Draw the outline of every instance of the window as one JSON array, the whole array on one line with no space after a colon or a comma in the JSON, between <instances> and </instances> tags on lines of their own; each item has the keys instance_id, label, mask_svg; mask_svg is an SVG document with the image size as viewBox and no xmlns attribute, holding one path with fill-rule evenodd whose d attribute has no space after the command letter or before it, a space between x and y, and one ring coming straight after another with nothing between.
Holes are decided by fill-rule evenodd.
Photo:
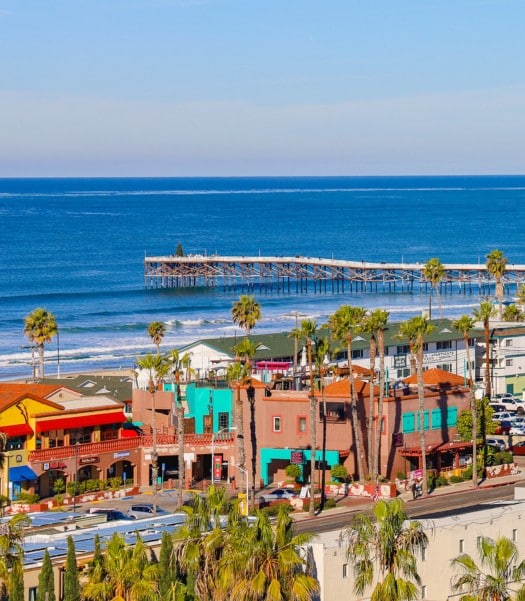
<instances>
[{"instance_id":1,"label":"window","mask_svg":"<svg viewBox=\"0 0 525 601\"><path fill-rule=\"evenodd\" d=\"M219 412L218 415L218 426L219 430L229 428L229 416L228 412Z\"/></svg>"},{"instance_id":2,"label":"window","mask_svg":"<svg viewBox=\"0 0 525 601\"><path fill-rule=\"evenodd\" d=\"M400 379L407 377L410 375L410 370L409 368L405 368L403 369L398 369L397 372L397 378Z\"/></svg>"},{"instance_id":3,"label":"window","mask_svg":"<svg viewBox=\"0 0 525 601\"><path fill-rule=\"evenodd\" d=\"M469 347L475 347L476 343L476 339L474 338L470 338L469 337L468 342Z\"/></svg>"},{"instance_id":4,"label":"window","mask_svg":"<svg viewBox=\"0 0 525 601\"><path fill-rule=\"evenodd\" d=\"M22 436L18 437L13 437L8 438L6 446L6 450L19 450L23 449L25 444L26 438L25 436Z\"/></svg>"},{"instance_id":5,"label":"window","mask_svg":"<svg viewBox=\"0 0 525 601\"><path fill-rule=\"evenodd\" d=\"M396 354L399 355L404 354L408 354L410 351L409 345L397 345L397 347Z\"/></svg>"},{"instance_id":6,"label":"window","mask_svg":"<svg viewBox=\"0 0 525 601\"><path fill-rule=\"evenodd\" d=\"M429 350L429 346L428 343L424 342L423 345L423 351L425 351L425 352Z\"/></svg>"},{"instance_id":7,"label":"window","mask_svg":"<svg viewBox=\"0 0 525 601\"><path fill-rule=\"evenodd\" d=\"M349 578L348 577L348 564L344 563L346 564L343 564L343 571L342 575L343 579Z\"/></svg>"},{"instance_id":8,"label":"window","mask_svg":"<svg viewBox=\"0 0 525 601\"><path fill-rule=\"evenodd\" d=\"M427 597L427 587L426 585L422 585L421 588L421 597L422 599L426 599Z\"/></svg>"},{"instance_id":9,"label":"window","mask_svg":"<svg viewBox=\"0 0 525 601\"><path fill-rule=\"evenodd\" d=\"M352 359L359 359L363 358L364 354L363 353L363 349L357 349L352 351Z\"/></svg>"},{"instance_id":10,"label":"window","mask_svg":"<svg viewBox=\"0 0 525 601\"><path fill-rule=\"evenodd\" d=\"M513 364L513 359L506 359L505 364L507 367L511 367Z\"/></svg>"},{"instance_id":11,"label":"window","mask_svg":"<svg viewBox=\"0 0 525 601\"><path fill-rule=\"evenodd\" d=\"M447 363L445 364L439 364L438 363L437 368L442 370L445 371L452 372L453 368L452 364Z\"/></svg>"},{"instance_id":12,"label":"window","mask_svg":"<svg viewBox=\"0 0 525 601\"><path fill-rule=\"evenodd\" d=\"M459 553L464 553L464 549L465 547L464 543L464 539L460 539L459 542Z\"/></svg>"},{"instance_id":13,"label":"window","mask_svg":"<svg viewBox=\"0 0 525 601\"><path fill-rule=\"evenodd\" d=\"M48 444L49 448L61 447L64 446L64 430L50 430L48 433Z\"/></svg>"},{"instance_id":14,"label":"window","mask_svg":"<svg viewBox=\"0 0 525 601\"><path fill-rule=\"evenodd\" d=\"M505 342L505 346L508 347L513 346L513 339L506 339Z\"/></svg>"},{"instance_id":15,"label":"window","mask_svg":"<svg viewBox=\"0 0 525 601\"><path fill-rule=\"evenodd\" d=\"M433 409L431 413L431 428L434 429L439 429L442 427L443 419L443 414L444 412L440 409Z\"/></svg>"},{"instance_id":16,"label":"window","mask_svg":"<svg viewBox=\"0 0 525 601\"><path fill-rule=\"evenodd\" d=\"M307 422L306 418L307 417L301 416L299 417L298 418L298 432L301 433L306 433L307 431Z\"/></svg>"},{"instance_id":17,"label":"window","mask_svg":"<svg viewBox=\"0 0 525 601\"><path fill-rule=\"evenodd\" d=\"M512 532L512 540L513 542L517 542L517 529L513 529Z\"/></svg>"},{"instance_id":18,"label":"window","mask_svg":"<svg viewBox=\"0 0 525 601\"><path fill-rule=\"evenodd\" d=\"M28 601L36 601L37 587L30 587L28 590Z\"/></svg>"},{"instance_id":19,"label":"window","mask_svg":"<svg viewBox=\"0 0 525 601\"><path fill-rule=\"evenodd\" d=\"M415 412L407 412L402 414L402 427L403 433L411 433L415 431Z\"/></svg>"},{"instance_id":20,"label":"window","mask_svg":"<svg viewBox=\"0 0 525 601\"><path fill-rule=\"evenodd\" d=\"M281 421L281 417L279 416L274 416L273 419L273 432L281 432L281 425L282 427Z\"/></svg>"},{"instance_id":21,"label":"window","mask_svg":"<svg viewBox=\"0 0 525 601\"><path fill-rule=\"evenodd\" d=\"M430 415L428 410L423 411L423 428L425 431L429 429L429 421ZM415 421L416 425L415 427L416 431L420 431L420 413L421 412L417 411L415 417L416 423Z\"/></svg>"},{"instance_id":22,"label":"window","mask_svg":"<svg viewBox=\"0 0 525 601\"><path fill-rule=\"evenodd\" d=\"M444 340L446 341L438 341L436 345L437 350L448 350L452 349L452 341L448 340Z\"/></svg>"},{"instance_id":23,"label":"window","mask_svg":"<svg viewBox=\"0 0 525 601\"><path fill-rule=\"evenodd\" d=\"M69 436L69 440L70 444L83 443L90 443L91 441L92 428L77 428L79 429L74 429L70 431Z\"/></svg>"}]
</instances>

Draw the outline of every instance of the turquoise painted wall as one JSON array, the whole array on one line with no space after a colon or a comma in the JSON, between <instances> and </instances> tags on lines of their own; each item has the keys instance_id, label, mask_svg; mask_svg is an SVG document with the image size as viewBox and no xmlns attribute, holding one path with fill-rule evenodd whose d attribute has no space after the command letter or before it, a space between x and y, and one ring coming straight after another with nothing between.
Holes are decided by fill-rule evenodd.
<instances>
[{"instance_id":1,"label":"turquoise painted wall","mask_svg":"<svg viewBox=\"0 0 525 601\"><path fill-rule=\"evenodd\" d=\"M186 387L186 399L188 406L188 412L186 417L195 419L195 433L202 434L204 430L204 416L209 415L209 405L212 404L213 408L213 432L219 431L218 418L219 413L229 413L229 427L233 425L232 408L232 401L233 397L231 389L220 389L196 387L195 385L191 384Z\"/></svg>"},{"instance_id":2,"label":"turquoise painted wall","mask_svg":"<svg viewBox=\"0 0 525 601\"><path fill-rule=\"evenodd\" d=\"M265 486L269 484L269 466L273 459L278 459L290 461L292 451L297 449L269 448L263 448L261 451L261 478L263 481ZM334 465L340 463L339 452L340 451L326 450L325 454L325 458L328 464L333 466ZM309 463L311 459L311 454L309 449L302 450L304 462ZM322 451L317 449L315 459L319 461L322 459Z\"/></svg>"}]
</instances>

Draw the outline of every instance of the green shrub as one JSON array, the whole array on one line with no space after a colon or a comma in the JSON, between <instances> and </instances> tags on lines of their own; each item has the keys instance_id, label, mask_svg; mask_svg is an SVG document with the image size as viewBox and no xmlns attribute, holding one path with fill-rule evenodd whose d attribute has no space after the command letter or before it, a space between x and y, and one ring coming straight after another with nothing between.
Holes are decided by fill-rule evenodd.
<instances>
[{"instance_id":1,"label":"green shrub","mask_svg":"<svg viewBox=\"0 0 525 601\"><path fill-rule=\"evenodd\" d=\"M294 480L297 480L302 474L302 470L300 466L301 465L294 464L290 464L285 468L285 472L288 478L290 478Z\"/></svg>"},{"instance_id":2,"label":"green shrub","mask_svg":"<svg viewBox=\"0 0 525 601\"><path fill-rule=\"evenodd\" d=\"M284 510L288 513L294 512L294 508L288 503L283 503L279 502L262 508L262 511L269 515L269 516L274 517L278 514L280 507L284 507Z\"/></svg>"},{"instance_id":3,"label":"green shrub","mask_svg":"<svg viewBox=\"0 0 525 601\"><path fill-rule=\"evenodd\" d=\"M64 493L66 489L65 481L63 479L59 478L60 479L56 479L53 485L53 492L58 495Z\"/></svg>"},{"instance_id":4,"label":"green shrub","mask_svg":"<svg viewBox=\"0 0 525 601\"><path fill-rule=\"evenodd\" d=\"M25 491L21 491L18 496L16 500L18 502L30 504L38 502L40 498L39 494L34 493L30 493Z\"/></svg>"},{"instance_id":5,"label":"green shrub","mask_svg":"<svg viewBox=\"0 0 525 601\"><path fill-rule=\"evenodd\" d=\"M407 478L406 473L402 472L397 472L396 477L399 480L406 480Z\"/></svg>"},{"instance_id":6,"label":"green shrub","mask_svg":"<svg viewBox=\"0 0 525 601\"><path fill-rule=\"evenodd\" d=\"M343 482L347 480L348 475L348 471L345 465L340 464L336 464L331 468L330 473L332 477L335 481Z\"/></svg>"},{"instance_id":7,"label":"green shrub","mask_svg":"<svg viewBox=\"0 0 525 601\"><path fill-rule=\"evenodd\" d=\"M449 478L449 482L452 483L459 483L464 481L464 480L463 476L460 476L454 475Z\"/></svg>"},{"instance_id":8,"label":"green shrub","mask_svg":"<svg viewBox=\"0 0 525 601\"><path fill-rule=\"evenodd\" d=\"M333 498L327 498L325 502L325 507L326 509L333 508L337 507L337 503L335 499Z\"/></svg>"},{"instance_id":9,"label":"green shrub","mask_svg":"<svg viewBox=\"0 0 525 601\"><path fill-rule=\"evenodd\" d=\"M114 490L119 488L123 485L123 481L121 477L112 477L108 479L107 484L110 489Z\"/></svg>"}]
</instances>

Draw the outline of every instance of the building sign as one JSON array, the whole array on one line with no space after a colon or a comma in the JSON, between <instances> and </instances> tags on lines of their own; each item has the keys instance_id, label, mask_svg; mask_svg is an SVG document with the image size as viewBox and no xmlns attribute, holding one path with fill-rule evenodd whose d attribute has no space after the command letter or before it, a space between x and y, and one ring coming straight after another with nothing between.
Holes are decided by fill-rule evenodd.
<instances>
[{"instance_id":1,"label":"building sign","mask_svg":"<svg viewBox=\"0 0 525 601\"><path fill-rule=\"evenodd\" d=\"M393 364L394 368L405 368L407 365L407 359L406 355L398 355L393 357Z\"/></svg>"},{"instance_id":2,"label":"building sign","mask_svg":"<svg viewBox=\"0 0 525 601\"><path fill-rule=\"evenodd\" d=\"M222 478L222 461L223 457L222 454L215 454L213 458L213 464L214 480L219 482Z\"/></svg>"},{"instance_id":3,"label":"building sign","mask_svg":"<svg viewBox=\"0 0 525 601\"><path fill-rule=\"evenodd\" d=\"M433 353L424 354L423 359L423 363L427 364L430 363L438 363L456 360L456 353L453 349L449 351L441 351Z\"/></svg>"},{"instance_id":4,"label":"building sign","mask_svg":"<svg viewBox=\"0 0 525 601\"><path fill-rule=\"evenodd\" d=\"M100 459L99 457L83 457L79 458L79 464L82 465L89 465L99 463Z\"/></svg>"},{"instance_id":5,"label":"building sign","mask_svg":"<svg viewBox=\"0 0 525 601\"><path fill-rule=\"evenodd\" d=\"M44 463L42 468L46 471L51 470L63 470L67 467L65 463L57 461L53 461L53 462Z\"/></svg>"},{"instance_id":6,"label":"building sign","mask_svg":"<svg viewBox=\"0 0 525 601\"><path fill-rule=\"evenodd\" d=\"M299 465L303 464L304 460L304 455L303 451L292 451L291 454L291 458L290 460L291 464L295 464Z\"/></svg>"},{"instance_id":7,"label":"building sign","mask_svg":"<svg viewBox=\"0 0 525 601\"><path fill-rule=\"evenodd\" d=\"M124 452L115 452L113 456L116 459L130 456L130 452L128 451Z\"/></svg>"}]
</instances>

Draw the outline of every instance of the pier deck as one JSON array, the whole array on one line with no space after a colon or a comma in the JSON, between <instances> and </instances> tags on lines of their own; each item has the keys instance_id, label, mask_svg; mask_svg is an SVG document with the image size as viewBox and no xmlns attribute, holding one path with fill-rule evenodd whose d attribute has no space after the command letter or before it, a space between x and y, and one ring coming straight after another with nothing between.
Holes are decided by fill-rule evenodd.
<instances>
[{"instance_id":1,"label":"pier deck","mask_svg":"<svg viewBox=\"0 0 525 601\"><path fill-rule=\"evenodd\" d=\"M144 261L145 288L210 287L221 287L231 290L272 290L301 293L311 290L315 292L425 292L432 290L430 283L423 275L424 263L407 263L352 261L314 257L189 255L181 257L173 256L147 256ZM484 264L443 264L446 273L440 285L441 291L448 292L490 294L494 287L494 281L488 273ZM525 265L508 265L502 280L507 293L525 282Z\"/></svg>"}]
</instances>

